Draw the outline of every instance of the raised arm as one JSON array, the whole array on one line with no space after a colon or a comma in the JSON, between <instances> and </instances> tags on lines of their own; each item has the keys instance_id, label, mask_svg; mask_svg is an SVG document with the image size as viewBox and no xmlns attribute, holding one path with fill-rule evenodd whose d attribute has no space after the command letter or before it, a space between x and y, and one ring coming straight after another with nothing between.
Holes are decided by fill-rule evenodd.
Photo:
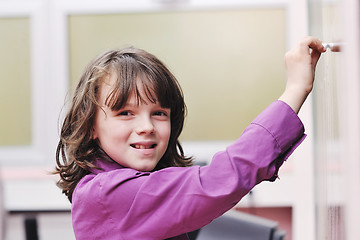
<instances>
[{"instance_id":1,"label":"raised arm","mask_svg":"<svg viewBox=\"0 0 360 240\"><path fill-rule=\"evenodd\" d=\"M280 96L279 100L286 102L296 113L298 113L302 105L312 90L316 65L320 57L321 53L326 51L320 40L314 37L305 37L292 49L285 54L285 63L287 75L286 82L286 86L285 90L281 96Z\"/></svg>"}]
</instances>

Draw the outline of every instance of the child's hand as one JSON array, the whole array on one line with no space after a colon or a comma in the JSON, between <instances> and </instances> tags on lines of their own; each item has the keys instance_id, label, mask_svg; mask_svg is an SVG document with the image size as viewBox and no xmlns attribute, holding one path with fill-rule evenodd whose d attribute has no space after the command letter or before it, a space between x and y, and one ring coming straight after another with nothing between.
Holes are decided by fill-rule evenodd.
<instances>
[{"instance_id":1,"label":"child's hand","mask_svg":"<svg viewBox=\"0 0 360 240\"><path fill-rule=\"evenodd\" d=\"M285 91L279 99L287 103L294 111L298 113L303 103L307 97L310 92L312 91L314 78L315 68L321 53L326 51L326 50L319 39L312 37L305 37L292 49L286 53L285 58L285 62L287 74L287 78L286 87Z\"/></svg>"}]
</instances>

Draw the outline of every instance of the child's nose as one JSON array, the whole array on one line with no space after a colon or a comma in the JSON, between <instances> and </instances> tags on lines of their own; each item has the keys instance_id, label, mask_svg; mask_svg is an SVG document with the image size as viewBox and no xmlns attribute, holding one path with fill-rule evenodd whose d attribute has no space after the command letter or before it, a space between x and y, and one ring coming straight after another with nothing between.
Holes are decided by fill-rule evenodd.
<instances>
[{"instance_id":1,"label":"child's nose","mask_svg":"<svg viewBox=\"0 0 360 240\"><path fill-rule=\"evenodd\" d=\"M155 128L151 118L149 117L141 117L137 123L136 132L138 134L150 134L155 132Z\"/></svg>"}]
</instances>

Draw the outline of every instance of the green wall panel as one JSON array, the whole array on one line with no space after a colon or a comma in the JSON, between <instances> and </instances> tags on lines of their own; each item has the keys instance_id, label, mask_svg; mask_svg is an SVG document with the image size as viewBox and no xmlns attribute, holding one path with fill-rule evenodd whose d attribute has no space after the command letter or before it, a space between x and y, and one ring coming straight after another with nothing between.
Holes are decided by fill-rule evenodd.
<instances>
[{"instance_id":1,"label":"green wall panel","mask_svg":"<svg viewBox=\"0 0 360 240\"><path fill-rule=\"evenodd\" d=\"M29 28L29 18L0 18L0 50L1 54L0 63L0 73L1 77L0 94L0 107L1 111L0 124L0 145L6 146L15 145L29 145L31 142L31 105L30 100L31 96L30 83L30 59Z\"/></svg>"},{"instance_id":2,"label":"green wall panel","mask_svg":"<svg viewBox=\"0 0 360 240\"><path fill-rule=\"evenodd\" d=\"M179 80L185 94L185 99L189 110L184 131L182 135L182 140L231 140L236 139L255 116L269 104L280 96L284 86L285 80L283 57L285 50L285 9L248 9L246 10L188 11L140 13L112 15L69 15L70 73L71 85L73 89L87 63L99 53L110 48L118 48L130 45L147 50L160 58L166 64Z\"/></svg>"}]
</instances>

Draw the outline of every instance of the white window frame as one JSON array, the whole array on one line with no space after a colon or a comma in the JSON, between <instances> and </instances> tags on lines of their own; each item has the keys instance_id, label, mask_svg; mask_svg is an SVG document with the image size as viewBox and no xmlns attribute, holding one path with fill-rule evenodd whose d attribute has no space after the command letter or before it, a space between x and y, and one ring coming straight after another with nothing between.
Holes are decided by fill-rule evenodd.
<instances>
[{"instance_id":1,"label":"white window frame","mask_svg":"<svg viewBox=\"0 0 360 240\"><path fill-rule=\"evenodd\" d=\"M48 131L49 127L46 110L47 104L51 104L51 98L49 102L47 88L48 84L44 70L48 66L44 52L47 42L45 32L45 26L44 5L42 1L0 1L0 18L20 18L24 17L29 18L30 24L30 61L31 101L30 105L31 109L31 141L30 145L24 146L0 146L0 161L1 165L18 165L31 163L33 164L44 163L49 155L49 145L47 140L49 136Z\"/></svg>"}]
</instances>

